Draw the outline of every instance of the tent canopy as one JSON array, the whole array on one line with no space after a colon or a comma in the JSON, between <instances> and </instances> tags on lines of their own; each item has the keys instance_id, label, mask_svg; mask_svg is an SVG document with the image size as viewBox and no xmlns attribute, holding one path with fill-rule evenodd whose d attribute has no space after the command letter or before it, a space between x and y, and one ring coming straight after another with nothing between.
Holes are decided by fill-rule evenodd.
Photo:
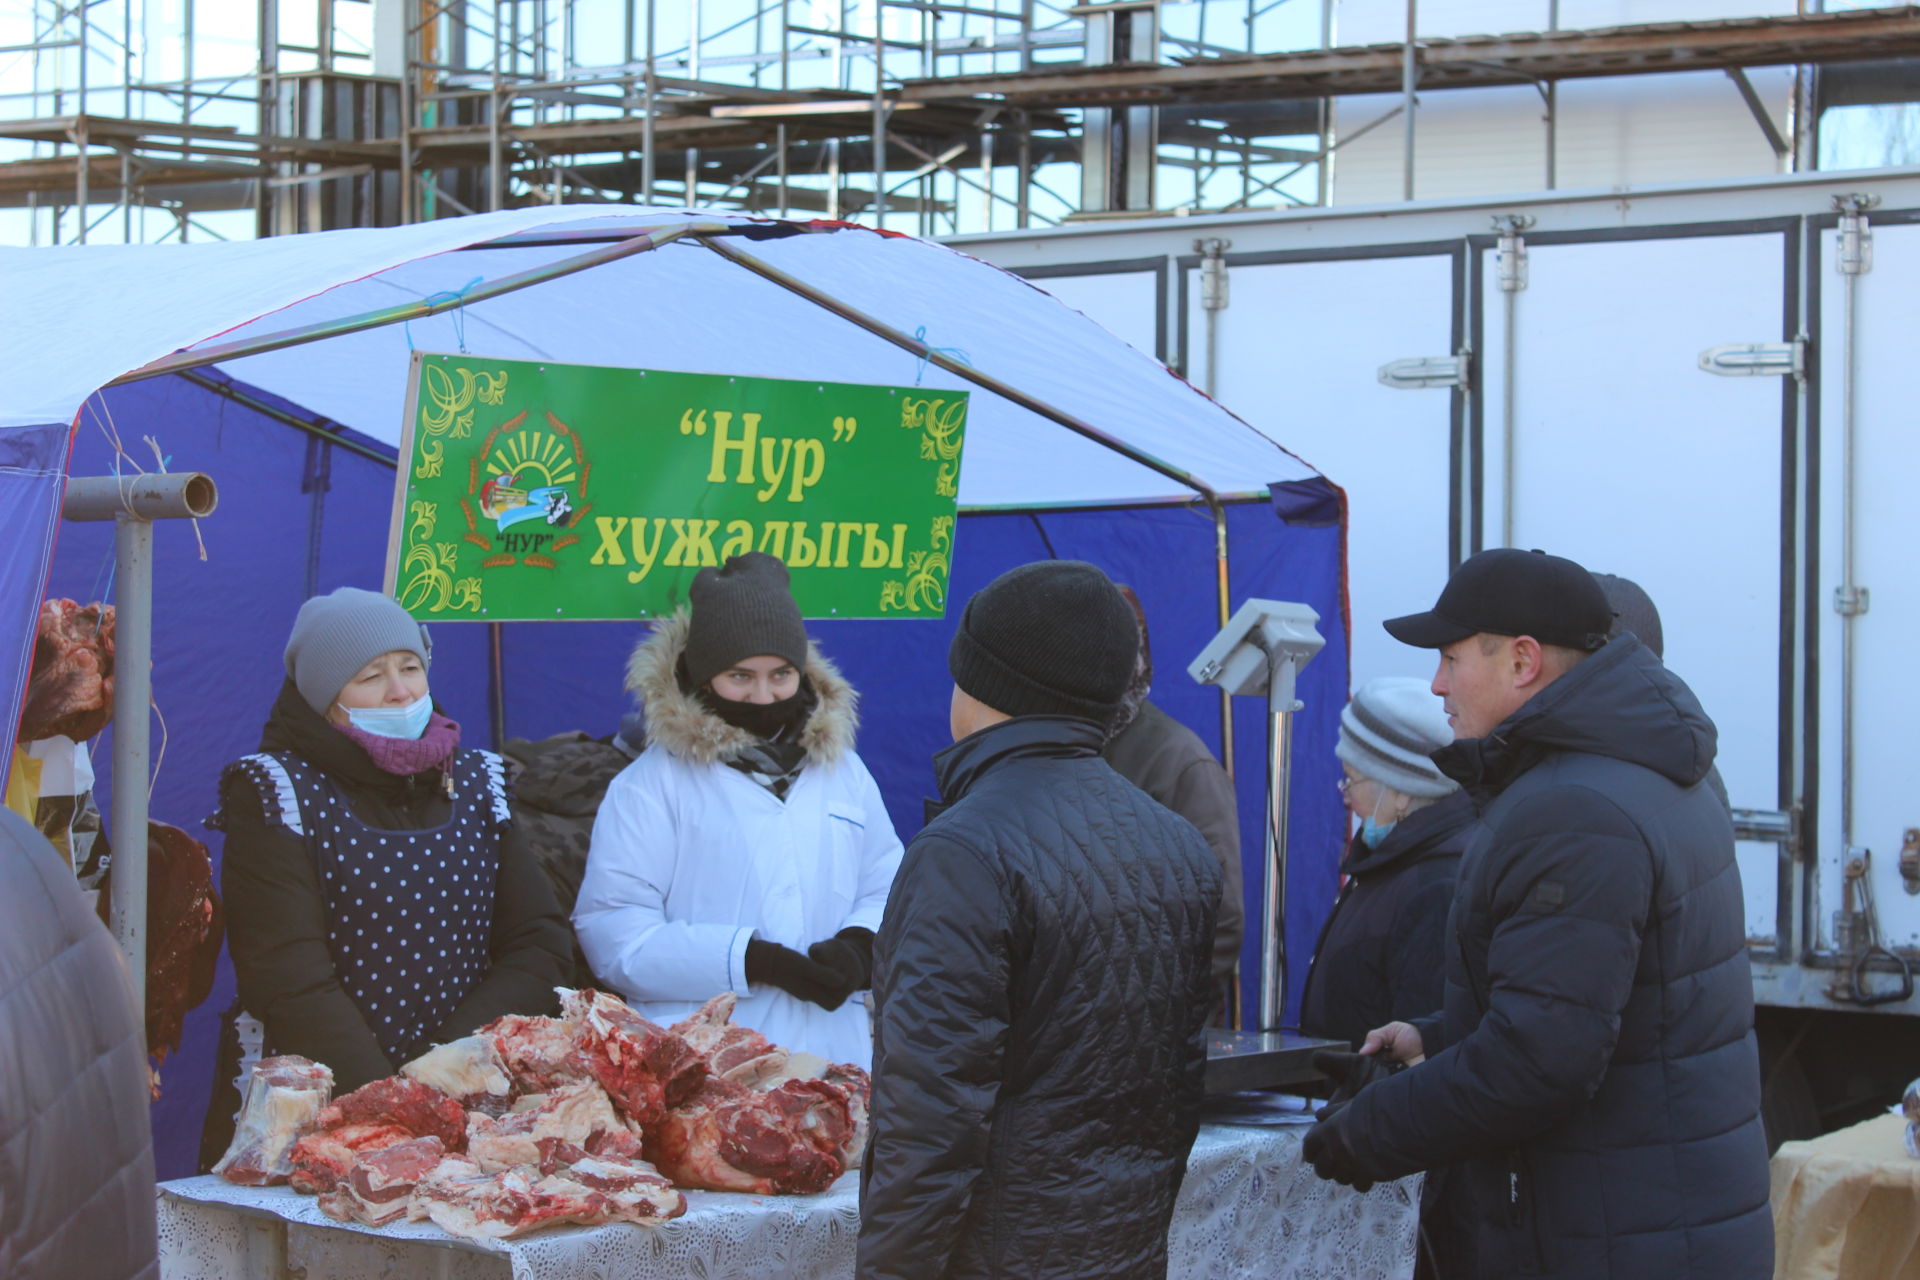
<instances>
[{"instance_id":1,"label":"tent canopy","mask_svg":"<svg viewBox=\"0 0 1920 1280\"><path fill-rule=\"evenodd\" d=\"M96 388L171 354L311 327L430 298L449 304L509 275L559 263L610 242L694 221L728 226L728 242L892 327L1116 437L1125 448L1168 464L1159 470L1009 400L975 389L959 495L964 507L1020 507L1176 501L1203 491L1245 495L1316 474L1274 442L1097 325L1009 273L936 244L840 224L786 224L688 211L595 206L528 209L379 230L336 231L247 242L0 250L0 276L9 304L0 315L0 428L70 422ZM228 375L386 443L397 444L410 350L469 350L497 357L778 377L961 388L966 381L688 239L409 323L374 327L217 364Z\"/></svg>"}]
</instances>

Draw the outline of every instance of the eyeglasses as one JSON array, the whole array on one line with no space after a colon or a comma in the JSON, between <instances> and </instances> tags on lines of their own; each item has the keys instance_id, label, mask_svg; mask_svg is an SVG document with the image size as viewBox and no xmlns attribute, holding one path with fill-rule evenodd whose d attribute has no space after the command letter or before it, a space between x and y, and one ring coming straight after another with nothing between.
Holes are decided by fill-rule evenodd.
<instances>
[{"instance_id":1,"label":"eyeglasses","mask_svg":"<svg viewBox=\"0 0 1920 1280\"><path fill-rule=\"evenodd\" d=\"M1343 774L1336 784L1339 792L1343 797L1349 794L1351 789L1359 780L1347 775Z\"/></svg>"}]
</instances>

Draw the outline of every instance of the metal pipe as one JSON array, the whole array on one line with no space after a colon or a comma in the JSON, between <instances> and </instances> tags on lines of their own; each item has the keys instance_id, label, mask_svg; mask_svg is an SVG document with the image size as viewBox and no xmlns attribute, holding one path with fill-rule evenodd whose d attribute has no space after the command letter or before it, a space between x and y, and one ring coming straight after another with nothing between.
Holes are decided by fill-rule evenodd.
<instances>
[{"instance_id":1,"label":"metal pipe","mask_svg":"<svg viewBox=\"0 0 1920 1280\"><path fill-rule=\"evenodd\" d=\"M1856 619L1868 610L1868 593L1856 580L1856 497L1857 463L1856 436L1858 364L1859 280L1871 267L1871 239L1866 214L1880 202L1874 195L1850 194L1833 198L1840 215L1837 266L1844 279L1842 351L1841 498L1841 579L1835 593L1834 605L1841 618L1842 638L1840 661L1840 828L1843 857L1855 857L1855 679Z\"/></svg>"},{"instance_id":2,"label":"metal pipe","mask_svg":"<svg viewBox=\"0 0 1920 1280\"><path fill-rule=\"evenodd\" d=\"M732 245L704 233L694 235L697 242L750 271L946 371L1064 427L1185 486L1210 502L1219 502L1220 495L1203 480L1182 469L1134 447L1115 436L998 379L962 363L924 341L917 339Z\"/></svg>"},{"instance_id":3,"label":"metal pipe","mask_svg":"<svg viewBox=\"0 0 1920 1280\"><path fill-rule=\"evenodd\" d=\"M1403 200L1413 201L1415 190L1417 47L1416 43L1417 9L1416 0L1407 0L1405 43L1403 47L1402 86L1404 114Z\"/></svg>"},{"instance_id":4,"label":"metal pipe","mask_svg":"<svg viewBox=\"0 0 1920 1280\"><path fill-rule=\"evenodd\" d=\"M645 29L644 111L642 127L642 204L654 204L655 168L655 117L658 88L656 69L656 0L646 0Z\"/></svg>"},{"instance_id":5,"label":"metal pipe","mask_svg":"<svg viewBox=\"0 0 1920 1280\"><path fill-rule=\"evenodd\" d=\"M478 285L458 297L442 294L411 303L217 345L175 353L109 381L105 386L116 386L328 338L428 317L452 308L474 304L661 247L687 236L719 234L729 229L725 223L695 222L659 228L593 251Z\"/></svg>"},{"instance_id":6,"label":"metal pipe","mask_svg":"<svg viewBox=\"0 0 1920 1280\"><path fill-rule=\"evenodd\" d=\"M1526 288L1528 279L1526 249L1523 232L1534 223L1529 215L1503 215L1495 218L1498 284L1503 296L1504 331L1502 381L1502 546L1514 546L1515 532L1517 418L1515 409L1517 390L1517 294Z\"/></svg>"},{"instance_id":7,"label":"metal pipe","mask_svg":"<svg viewBox=\"0 0 1920 1280\"><path fill-rule=\"evenodd\" d=\"M126 517L146 521L165 518L200 518L211 514L217 505L218 495L213 480L203 473L151 473L143 475L68 478L62 508L62 518L77 521L117 520Z\"/></svg>"},{"instance_id":8,"label":"metal pipe","mask_svg":"<svg viewBox=\"0 0 1920 1280\"><path fill-rule=\"evenodd\" d=\"M1291 656L1276 654L1269 657L1268 724L1269 813L1266 825L1260 1031L1271 1031L1281 1027L1286 987L1285 928L1284 917L1288 863L1287 849L1290 803L1292 715L1297 706L1291 695L1295 686L1295 661Z\"/></svg>"},{"instance_id":9,"label":"metal pipe","mask_svg":"<svg viewBox=\"0 0 1920 1280\"><path fill-rule=\"evenodd\" d=\"M151 523L137 516L125 514L115 519L116 591L112 827L114 858L110 916L112 931L127 962L137 1009L145 1011L147 928L147 849L151 682Z\"/></svg>"},{"instance_id":10,"label":"metal pipe","mask_svg":"<svg viewBox=\"0 0 1920 1280\"><path fill-rule=\"evenodd\" d=\"M1225 506L1220 500L1209 503L1215 528L1216 587L1218 623L1223 630L1231 618L1229 546ZM1236 781L1235 729L1232 694L1223 686L1220 691L1221 762L1232 789ZM1229 1024L1235 1030L1241 1029L1243 1020L1240 977L1237 958L1230 985Z\"/></svg>"},{"instance_id":11,"label":"metal pipe","mask_svg":"<svg viewBox=\"0 0 1920 1280\"><path fill-rule=\"evenodd\" d=\"M151 643L152 623L152 519L209 515L218 503L212 479L199 473L69 479L61 514L76 521L115 521L116 588L115 617L116 673L111 814L115 850L110 915L111 929L128 966L136 1008L146 1008L148 868L147 845L150 774Z\"/></svg>"},{"instance_id":12,"label":"metal pipe","mask_svg":"<svg viewBox=\"0 0 1920 1280\"><path fill-rule=\"evenodd\" d=\"M875 190L871 207L873 227L883 228L886 209L885 175L886 171L886 123L887 117L884 82L884 7L875 3L875 28L872 45L875 68L875 82L872 109L872 159Z\"/></svg>"}]
</instances>

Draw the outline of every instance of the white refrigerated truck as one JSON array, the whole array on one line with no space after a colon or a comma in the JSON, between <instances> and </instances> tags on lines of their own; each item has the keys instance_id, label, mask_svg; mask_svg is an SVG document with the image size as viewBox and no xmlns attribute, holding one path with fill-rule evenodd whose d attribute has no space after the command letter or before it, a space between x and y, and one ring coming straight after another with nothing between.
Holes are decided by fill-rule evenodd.
<instances>
[{"instance_id":1,"label":"white refrigerated truck","mask_svg":"<svg viewBox=\"0 0 1920 1280\"><path fill-rule=\"evenodd\" d=\"M1662 613L1667 662L1695 688L1720 728L1720 767L1735 808L1769 1109L1776 1136L1810 1133L1883 1108L1920 1069L1920 1006L1909 967L1920 960L1920 683L1911 667L1920 639L1920 510L1908 490L1920 477L1920 169L1902 169L1381 206L1116 221L955 239L955 246L1025 276L1157 357L1332 477L1349 495L1353 678L1428 673L1428 658L1388 639L1380 619L1427 606L1453 563L1484 546L1541 547L1641 583Z\"/></svg>"}]
</instances>

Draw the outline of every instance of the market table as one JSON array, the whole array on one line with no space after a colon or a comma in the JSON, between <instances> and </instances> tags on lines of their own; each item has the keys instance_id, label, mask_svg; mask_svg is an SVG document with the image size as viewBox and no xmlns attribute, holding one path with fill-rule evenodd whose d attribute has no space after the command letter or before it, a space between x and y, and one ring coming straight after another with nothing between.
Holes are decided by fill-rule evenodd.
<instances>
[{"instance_id":1,"label":"market table","mask_svg":"<svg viewBox=\"0 0 1920 1280\"><path fill-rule=\"evenodd\" d=\"M624 1225L555 1228L502 1245L484 1245L450 1236L431 1223L399 1223L377 1230L335 1223L319 1212L316 1199L279 1188L238 1188L211 1176L161 1184L159 1219L162 1280L278 1280L292 1274L311 1280L368 1280L388 1276L441 1280L833 1280L853 1275L857 1226L857 1176L851 1173L822 1195L786 1197L690 1192L687 1214L656 1229ZM1170 1278L1317 1280L1411 1275L1419 1179L1382 1185L1364 1196L1319 1179L1298 1160L1303 1128L1206 1125L1196 1141L1170 1233Z\"/></svg>"},{"instance_id":2,"label":"market table","mask_svg":"<svg viewBox=\"0 0 1920 1280\"><path fill-rule=\"evenodd\" d=\"M1771 1163L1771 1202L1776 1226L1776 1280L1831 1280L1835 1278L1874 1277L1878 1280L1920 1280L1920 1161L1908 1155L1904 1145L1904 1118L1889 1114L1812 1140L1782 1144Z\"/></svg>"}]
</instances>

